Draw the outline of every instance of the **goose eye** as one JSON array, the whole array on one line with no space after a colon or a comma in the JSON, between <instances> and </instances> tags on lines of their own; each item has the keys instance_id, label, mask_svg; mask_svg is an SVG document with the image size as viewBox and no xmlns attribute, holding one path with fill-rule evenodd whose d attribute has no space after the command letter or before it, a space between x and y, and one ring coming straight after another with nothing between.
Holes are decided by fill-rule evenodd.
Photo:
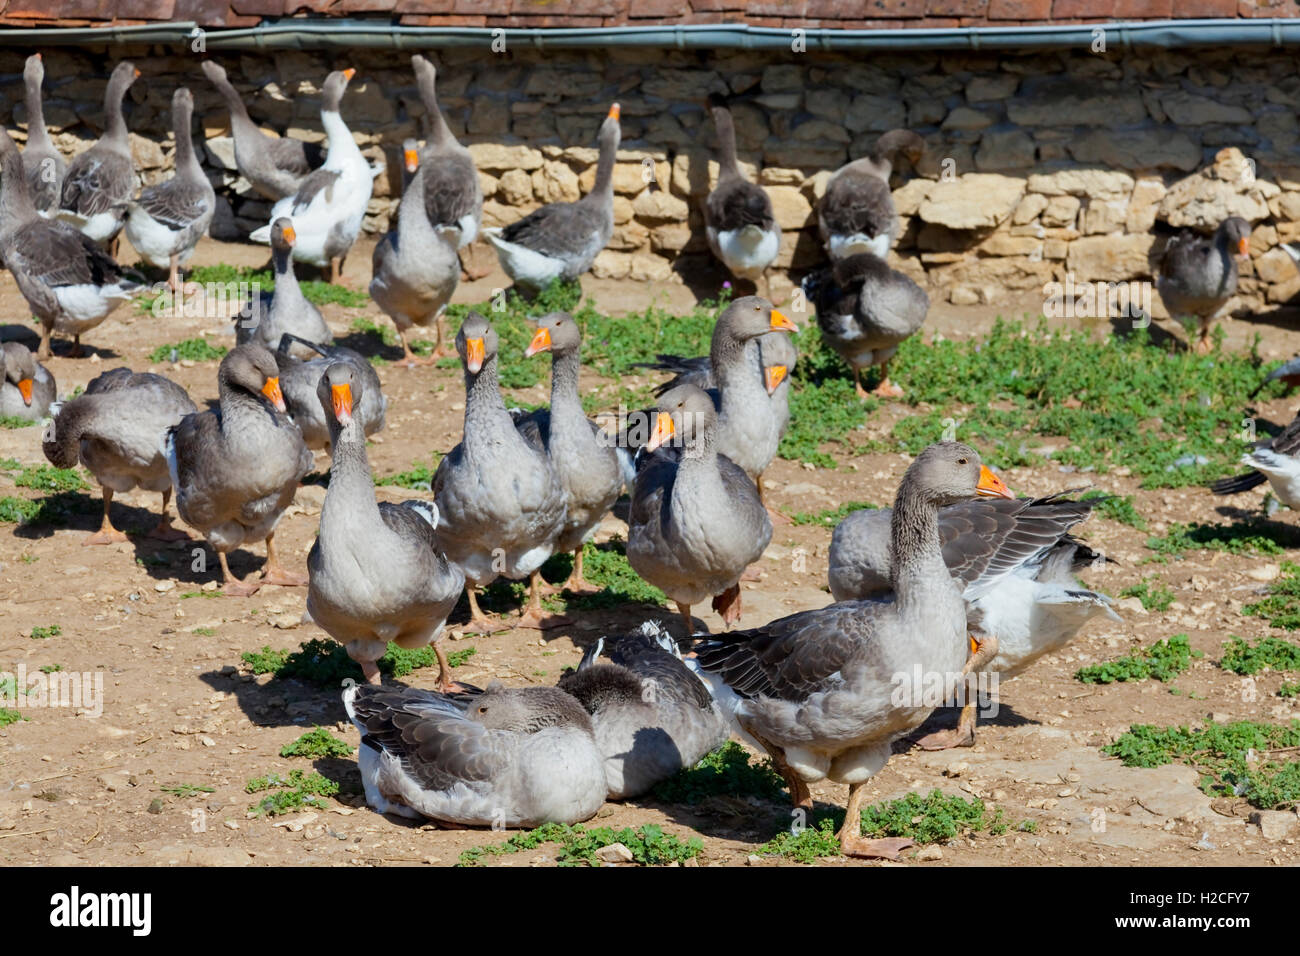
<instances>
[{"instance_id":1,"label":"goose eye","mask_svg":"<svg viewBox=\"0 0 1300 956\"><path fill-rule=\"evenodd\" d=\"M964 465L968 463L968 459L964 457L958 459L958 465Z\"/></svg>"}]
</instances>

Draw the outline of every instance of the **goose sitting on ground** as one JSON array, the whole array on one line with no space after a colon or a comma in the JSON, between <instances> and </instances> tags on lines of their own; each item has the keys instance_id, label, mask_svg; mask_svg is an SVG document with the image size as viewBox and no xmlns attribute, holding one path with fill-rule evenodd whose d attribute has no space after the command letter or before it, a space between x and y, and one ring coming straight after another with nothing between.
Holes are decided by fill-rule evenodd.
<instances>
[{"instance_id":1,"label":"goose sitting on ground","mask_svg":"<svg viewBox=\"0 0 1300 956\"><path fill-rule=\"evenodd\" d=\"M404 190L394 226L375 247L372 256L372 279L369 286L370 296L392 319L401 339L405 365L431 364L447 354L443 346L443 314L459 282L461 266L457 252L461 231L458 226L442 223L434 225L427 214L425 188L438 185L433 176L426 176L427 167L419 164L414 140L408 140L404 147L405 166L411 176ZM436 327L436 342L432 353L423 359L411 349L409 334L414 326L426 327L431 324Z\"/></svg>"},{"instance_id":2,"label":"goose sitting on ground","mask_svg":"<svg viewBox=\"0 0 1300 956\"><path fill-rule=\"evenodd\" d=\"M944 561L964 593L969 629L997 640L997 654L983 668L1004 678L1014 677L1044 655L1060 650L1088 620L1101 613L1119 621L1106 595L1080 587L1073 574L1101 557L1071 535L1070 530L1088 517L1098 500L1068 500L1063 493L1035 499L976 499L951 505L939 511L939 539ZM834 529L829 555L829 581L832 595L838 602L884 598L890 593L890 509L854 511ZM965 701L956 731L940 731L919 741L928 750L975 743L975 700Z\"/></svg>"},{"instance_id":3,"label":"goose sitting on ground","mask_svg":"<svg viewBox=\"0 0 1300 956\"><path fill-rule=\"evenodd\" d=\"M317 395L317 387L329 366L342 363L350 367L362 387L356 390L351 415L361 426L366 437L384 429L388 400L382 393L380 380L373 367L363 356L351 349L342 346L314 343L286 333L281 340L275 354L279 374L281 391L288 413L298 427L309 450L327 448L331 440L327 417ZM308 351L313 357L308 360L297 359L294 352Z\"/></svg>"},{"instance_id":4,"label":"goose sitting on ground","mask_svg":"<svg viewBox=\"0 0 1300 956\"><path fill-rule=\"evenodd\" d=\"M599 130L599 158L594 185L588 194L575 202L559 202L547 204L509 226L484 230L484 234L495 248L502 267L516 285L530 294L543 289L556 277L574 281L588 270L596 257L605 247L613 234L613 170L620 140L619 105L614 103Z\"/></svg>"},{"instance_id":5,"label":"goose sitting on ground","mask_svg":"<svg viewBox=\"0 0 1300 956\"><path fill-rule=\"evenodd\" d=\"M1243 259L1249 256L1250 224L1240 217L1230 217L1222 222L1212 236L1202 237L1185 232L1169 241L1162 258L1156 286L1169 315L1184 323L1188 330L1198 329L1194 348L1197 354L1208 354L1212 347L1209 336L1212 323L1221 313L1235 293L1238 285L1238 268L1234 256Z\"/></svg>"},{"instance_id":6,"label":"goose sitting on ground","mask_svg":"<svg viewBox=\"0 0 1300 956\"><path fill-rule=\"evenodd\" d=\"M903 389L889 381L888 364L902 343L921 328L928 312L929 298L909 277L889 267L884 260L871 253L862 253L839 261L831 267L805 277L803 287L816 309L818 325L824 339L852 370L856 392L861 399L869 396L861 382L862 369L880 365L882 380L872 394L882 397L901 397Z\"/></svg>"},{"instance_id":7,"label":"goose sitting on ground","mask_svg":"<svg viewBox=\"0 0 1300 956\"><path fill-rule=\"evenodd\" d=\"M1300 510L1300 415L1297 415L1279 435L1261 441L1252 451L1241 458L1239 463L1251 469L1242 474L1218 480L1209 486L1216 495L1237 494L1254 488L1268 481L1277 500L1293 509Z\"/></svg>"},{"instance_id":8,"label":"goose sitting on ground","mask_svg":"<svg viewBox=\"0 0 1300 956\"><path fill-rule=\"evenodd\" d=\"M180 290L180 267L188 262L199 240L206 234L216 207L215 193L195 154L190 130L193 102L191 91L182 87L173 94L172 116L175 141L174 175L170 180L145 188L138 199L131 203L125 229L128 240L146 262L156 267L169 269L168 286L174 291Z\"/></svg>"},{"instance_id":9,"label":"goose sitting on ground","mask_svg":"<svg viewBox=\"0 0 1300 956\"><path fill-rule=\"evenodd\" d=\"M20 343L11 341L0 344L0 417L22 419L35 422L45 418L57 396L55 379L42 363L37 362L28 347Z\"/></svg>"},{"instance_id":10,"label":"goose sitting on ground","mask_svg":"<svg viewBox=\"0 0 1300 956\"><path fill-rule=\"evenodd\" d=\"M741 615L740 579L748 566L758 560L771 540L772 526L754 483L738 465L716 451L717 413L707 392L686 384L666 393L658 399L654 431L643 449L648 453L671 441L676 454L650 454L639 468L631 498L627 558L632 568L649 583L659 588L678 605L689 638L694 631L690 607L708 597L729 626Z\"/></svg>"},{"instance_id":11,"label":"goose sitting on ground","mask_svg":"<svg viewBox=\"0 0 1300 956\"><path fill-rule=\"evenodd\" d=\"M241 97L228 80L225 69L214 61L205 60L202 65L203 72L225 100L229 110L235 162L238 172L262 195L274 201L296 194L304 178L325 160L320 144L307 142L289 137L275 137L267 135L253 122Z\"/></svg>"},{"instance_id":12,"label":"goose sitting on ground","mask_svg":"<svg viewBox=\"0 0 1300 956\"><path fill-rule=\"evenodd\" d=\"M123 367L103 373L91 381L83 394L61 406L42 440L47 459L58 468L71 468L83 463L102 487L103 517L99 531L82 540L82 545L99 545L128 541L127 536L112 525L109 508L115 493L125 493L138 486L163 495L160 519L147 536L167 540L188 540L187 534L171 526L167 508L172 492L172 480L162 448L163 435L197 409L184 388L165 377L151 373L134 373Z\"/></svg>"},{"instance_id":13,"label":"goose sitting on ground","mask_svg":"<svg viewBox=\"0 0 1300 956\"><path fill-rule=\"evenodd\" d=\"M778 254L781 240L781 230L776 224L770 198L763 188L746 180L741 173L737 160L733 118L724 101L716 96L711 99L711 111L718 139L719 168L716 186L708 195L705 205L706 236L712 252L734 276L752 281L756 286Z\"/></svg>"},{"instance_id":14,"label":"goose sitting on ground","mask_svg":"<svg viewBox=\"0 0 1300 956\"><path fill-rule=\"evenodd\" d=\"M965 602L960 589L949 573L939 546L938 509L981 493L1009 497L1003 483L983 466L976 451L954 441L927 447L910 466L899 487L892 514L890 553L893 602L853 601L797 613L761 627L730 633L696 645L697 663L720 694L732 691L733 716L744 731L763 745L786 780L795 806L812 810L808 783L828 779L850 785L847 814L838 838L844 855L894 858L913 841L904 838L864 839L861 834L861 813L867 782L887 764L893 743L922 724L937 704L930 696L898 683L898 675L925 674L940 677L945 698L996 651L991 640L969 656Z\"/></svg>"},{"instance_id":15,"label":"goose sitting on ground","mask_svg":"<svg viewBox=\"0 0 1300 956\"><path fill-rule=\"evenodd\" d=\"M342 97L355 69L330 72L322 90L321 123L328 137L328 152L323 166L304 177L296 193L274 203L268 224L250 234L252 242L270 243L273 222L283 217L289 218L297 238L293 250L294 258L329 270L329 281L337 283L341 278L344 261L358 234L373 190L374 171L361 152L339 112Z\"/></svg>"},{"instance_id":16,"label":"goose sitting on ground","mask_svg":"<svg viewBox=\"0 0 1300 956\"><path fill-rule=\"evenodd\" d=\"M365 400L365 384L350 364L332 364L318 380L317 398L328 424L332 458L329 486L321 509L319 534L308 557L309 582L307 609L313 621L347 648L348 655L358 662L368 683L380 683L377 661L386 653L390 641L405 649L418 649L433 642L439 665L439 690L459 689L451 680L448 660L438 640L464 586L464 574L440 554L436 532L439 514L431 501L377 502L360 421L352 414Z\"/></svg>"},{"instance_id":17,"label":"goose sitting on ground","mask_svg":"<svg viewBox=\"0 0 1300 956\"><path fill-rule=\"evenodd\" d=\"M480 180L471 155L448 128L438 103L436 92L436 70L428 60L418 54L411 57L420 95L425 110L426 144L420 155L418 177L423 180L421 184L425 211L431 225L436 229L455 229L457 249L464 248L477 238L481 223L483 201Z\"/></svg>"},{"instance_id":18,"label":"goose sitting on ground","mask_svg":"<svg viewBox=\"0 0 1300 956\"><path fill-rule=\"evenodd\" d=\"M559 689L539 687L507 688L495 680L487 689L449 696L421 689L354 685L343 692L344 707L361 736L358 764L368 805L378 812L416 819L423 817L458 826L532 827L547 823L577 823L591 818L605 802L605 783L602 757L597 747L589 715L576 700Z\"/></svg>"},{"instance_id":19,"label":"goose sitting on ground","mask_svg":"<svg viewBox=\"0 0 1300 956\"><path fill-rule=\"evenodd\" d=\"M596 740L604 759L608 798L623 799L638 796L682 770L694 766L699 760L726 742L729 733L728 722L705 682L682 662L677 644L660 624L649 622L611 642L602 637L588 647L576 671L564 675L557 686L576 698L592 716Z\"/></svg>"},{"instance_id":20,"label":"goose sitting on ground","mask_svg":"<svg viewBox=\"0 0 1300 956\"><path fill-rule=\"evenodd\" d=\"M25 101L27 116L27 142L22 154L25 171L36 210L44 216L52 216L59 205L67 165L63 157L50 138L44 119L41 89L44 76L44 70L41 53L36 53L27 58L24 69Z\"/></svg>"},{"instance_id":21,"label":"goose sitting on ground","mask_svg":"<svg viewBox=\"0 0 1300 956\"><path fill-rule=\"evenodd\" d=\"M818 223L821 238L833 262L857 254L869 252L883 259L891 248L898 229L898 216L889 186L889 179L897 157L903 154L913 165L919 161L924 149L924 141L916 133L905 130L893 130L881 136L870 155L848 163L833 174L818 205Z\"/></svg>"},{"instance_id":22,"label":"goose sitting on ground","mask_svg":"<svg viewBox=\"0 0 1300 956\"><path fill-rule=\"evenodd\" d=\"M75 157L67 168L62 187L57 217L73 225L94 242L103 246L115 257L118 235L124 224L129 204L134 196L139 179L129 141L122 105L124 94L140 73L128 60L115 66L106 89L104 103L105 132L91 148Z\"/></svg>"},{"instance_id":23,"label":"goose sitting on ground","mask_svg":"<svg viewBox=\"0 0 1300 956\"><path fill-rule=\"evenodd\" d=\"M296 340L325 345L333 343L333 335L316 305L309 301L303 293L294 270L292 252L297 240L296 231L288 218L280 217L271 224L271 237L274 289L270 292L263 291L253 297L236 317L236 340L238 344L254 342L268 349L277 349L285 335L293 337L291 352L296 358L310 359L316 355L314 348L301 344Z\"/></svg>"},{"instance_id":24,"label":"goose sitting on ground","mask_svg":"<svg viewBox=\"0 0 1300 956\"><path fill-rule=\"evenodd\" d=\"M584 580L583 547L622 493L625 478L614 441L588 419L582 407L578 385L581 362L581 331L569 314L557 311L539 319L539 328L526 351L527 358L548 350L552 356L551 406L515 418L516 427L533 444L543 446L563 490L566 510L563 528L555 544L556 552L574 552L572 571L560 589L582 594L602 590Z\"/></svg>"},{"instance_id":25,"label":"goose sitting on ground","mask_svg":"<svg viewBox=\"0 0 1300 956\"><path fill-rule=\"evenodd\" d=\"M181 519L204 535L217 553L222 573L224 595L250 596L264 584L304 586L307 578L282 569L274 544L275 526L291 502L301 479L311 468L312 458L296 425L286 416L274 355L257 344L238 345L223 358L218 371L219 408L189 415L165 434L164 445ZM267 558L261 582L241 581L230 573L226 554L242 544L261 539L266 540Z\"/></svg>"},{"instance_id":26,"label":"goose sitting on ground","mask_svg":"<svg viewBox=\"0 0 1300 956\"><path fill-rule=\"evenodd\" d=\"M80 336L101 323L117 307L128 300L139 285L126 279L117 263L84 234L65 223L42 218L34 207L23 172L22 157L7 133L0 131L0 254L42 329L38 358L50 357L50 337L54 331L74 335L73 358L81 354Z\"/></svg>"},{"instance_id":27,"label":"goose sitting on ground","mask_svg":"<svg viewBox=\"0 0 1300 956\"><path fill-rule=\"evenodd\" d=\"M486 319L477 313L469 313L454 340L465 370L466 395L463 439L440 462L431 483L440 517L438 536L447 556L464 570L471 617L468 630L489 632L503 628L489 621L478 606L475 591L502 575L515 580L530 579L529 604L518 624L524 626L543 627L539 568L553 552L566 518L564 490L543 445L518 430L500 395L498 375L498 336Z\"/></svg>"}]
</instances>

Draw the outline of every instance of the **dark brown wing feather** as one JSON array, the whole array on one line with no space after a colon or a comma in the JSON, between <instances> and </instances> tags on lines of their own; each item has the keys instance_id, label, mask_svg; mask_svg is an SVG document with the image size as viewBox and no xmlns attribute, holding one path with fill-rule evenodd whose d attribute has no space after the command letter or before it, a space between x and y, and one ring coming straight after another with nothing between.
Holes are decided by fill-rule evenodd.
<instances>
[{"instance_id":1,"label":"dark brown wing feather","mask_svg":"<svg viewBox=\"0 0 1300 956\"><path fill-rule=\"evenodd\" d=\"M553 203L542 207L522 219L503 228L501 235L507 241L550 256L559 257L581 255L589 246L593 235L599 232L602 224L600 213L593 205L580 201L572 203Z\"/></svg>"},{"instance_id":2,"label":"dark brown wing feather","mask_svg":"<svg viewBox=\"0 0 1300 956\"><path fill-rule=\"evenodd\" d=\"M135 187L135 173L130 159L115 152L93 149L77 157L69 167L62 188L60 207L85 216L98 215L128 202Z\"/></svg>"},{"instance_id":3,"label":"dark brown wing feather","mask_svg":"<svg viewBox=\"0 0 1300 956\"><path fill-rule=\"evenodd\" d=\"M118 283L123 277L122 270L114 260L91 240L66 223L38 219L19 229L13 239L7 258L10 268L16 273L20 271L51 288L89 284L100 286Z\"/></svg>"}]
</instances>

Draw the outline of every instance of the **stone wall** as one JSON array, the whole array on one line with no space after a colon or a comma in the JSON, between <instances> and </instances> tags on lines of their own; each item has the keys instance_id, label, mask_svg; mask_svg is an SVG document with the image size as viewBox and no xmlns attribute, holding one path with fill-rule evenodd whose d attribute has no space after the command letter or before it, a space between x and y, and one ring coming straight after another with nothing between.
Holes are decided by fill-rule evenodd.
<instances>
[{"instance_id":1,"label":"stone wall","mask_svg":"<svg viewBox=\"0 0 1300 956\"><path fill-rule=\"evenodd\" d=\"M927 285L933 297L960 303L992 303L1073 273L1077 281L1150 277L1150 256L1161 247L1158 225L1211 227L1228 214L1242 215L1254 224L1251 264L1243 265L1242 304L1250 308L1286 301L1300 289L1300 277L1279 244L1300 237L1300 81L1290 52L1225 49L1095 55L1082 51L1027 54L914 54L871 57L625 49L616 53L523 51L497 57L463 49L430 54L439 67L439 92L450 126L470 147L483 179L485 225L507 224L548 201L575 199L594 179L594 134L611 101L622 103L623 144L615 174L615 234L593 269L599 276L669 282L708 258L700 209L717 169L709 158L713 135L702 101L713 90L733 93L741 158L770 192L784 236L778 266L798 274L822 260L813 211L830 171L867 150L887 129L909 126L925 136L928 152L918 168L895 172L895 194L902 222L894 263ZM212 234L234 239L263 223L269 209L233 171L224 106L198 70L198 57L142 48L121 50L144 71L129 93L128 120L137 157L148 182L167 174L171 152L167 107L176 84L189 84L209 146L206 164L224 202ZM344 59L319 52L221 57L259 123L307 139L320 139L318 83ZM384 154L396 182L401 140L418 132L421 109L406 55L364 51L345 59L359 70L344 101L344 115L368 156ZM113 62L104 52L45 50L47 121L66 154L81 151L98 135L104 79ZM0 52L0 117L22 129L22 49ZM366 230L385 230L396 201L388 177L378 179Z\"/></svg>"}]
</instances>

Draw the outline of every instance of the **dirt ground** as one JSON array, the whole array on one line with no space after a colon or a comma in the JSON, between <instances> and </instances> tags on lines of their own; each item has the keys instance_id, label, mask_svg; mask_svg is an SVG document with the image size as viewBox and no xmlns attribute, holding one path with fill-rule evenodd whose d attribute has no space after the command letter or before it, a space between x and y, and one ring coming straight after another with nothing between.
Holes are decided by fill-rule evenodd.
<instances>
[{"instance_id":1,"label":"dirt ground","mask_svg":"<svg viewBox=\"0 0 1300 956\"><path fill-rule=\"evenodd\" d=\"M101 717L60 709L26 709L28 720L0 729L0 862L7 864L452 864L465 848L501 841L503 833L440 829L379 816L364 806L353 758L317 761L315 767L343 783L344 793L324 811L291 826L250 815L246 780L310 764L279 757L280 748L317 723L354 746L358 739L335 692L251 675L239 655L266 646L289 649L324 632L301 621L306 589L266 587L250 599L187 597L217 575L191 572L191 542L168 545L134 534L129 544L83 548L80 542L99 520L97 488L92 509L57 530L0 525L0 670L60 664L65 672L102 671L106 698ZM1212 665L1229 633L1255 638L1269 632L1266 622L1239 613L1275 567L1271 560L1201 552L1169 565L1141 565L1147 533L1097 517L1078 530L1117 563L1084 574L1086 583L1114 593L1154 572L1178 597L1166 614L1125 607L1122 624L1098 618L1068 647L1002 687L1000 714L981 724L975 748L937 753L902 751L872 783L872 802L935 788L992 802L1013 822L1033 820L1037 830L955 840L906 865L1021 864L1285 865L1300 862L1295 839L1266 842L1241 801L1210 800L1190 768L1126 769L1097 750L1132 723L1191 724L1229 717L1269 720L1300 716L1300 708L1275 696L1279 675L1263 677L1255 700L1244 703L1240 680ZM451 622L449 650L478 649L456 675L470 682L553 683L596 635L620 632L644 618L644 606L581 614L570 628L466 637L456 624L467 617L464 602ZM69 360L64 342L49 365L63 395L118 363L171 375L200 403L216 396L215 361L150 367L146 355L158 345L208 333L211 342L232 345L226 322L153 318L127 306L86 338L94 357ZM406 470L460 440L464 395L459 372L386 366L378 371L391 403L386 427L369 451L377 475ZM704 838L699 865L779 865L750 855L789 821L787 807L744 800L713 800L693 809L638 801L606 805L593 824L619 826L658 823L671 833ZM779 525L755 583L746 584L744 625L825 604L829 527ZM832 472L777 459L766 480L777 506L787 512L823 510L852 499L888 503L907 464L905 455L858 456ZM1206 655L1175 683L1182 695L1157 682L1088 687L1071 679L1080 664L1109 659L1179 632ZM1095 477L1095 487L1134 496L1156 535L1174 521L1215 520L1259 498L1215 499L1205 490L1142 491L1135 480L1114 473ZM585 280L586 291L613 314L642 308L657 295L670 308L687 309L695 299L687 287ZM288 567L301 570L314 537L323 489L306 485L276 534ZM924 335L969 336L989 329L997 315L1037 314L1037 301L995 309L935 307ZM1300 334L1293 326L1229 322L1228 348L1242 348L1258 329L1266 358L1300 354ZM1044 494L1080 483L1048 463L1001 472L1016 494ZM22 300L7 272L0 281L0 335L36 341ZM0 430L0 457L41 465L40 429ZM137 492L116 499L115 520L129 531L151 525L159 496ZM204 242L195 263L263 264L262 248ZM373 303L361 311L328 306L325 314L340 337L360 313L388 322ZM870 435L883 436L909 409L888 403L863 426ZM358 246L347 265L346 284L365 288L371 250ZM496 275L460 287L456 302L482 301L505 277ZM548 864L553 847L488 860L514 866ZM264 558L260 546L231 559L237 574L255 573ZM846 787L813 787L819 803L843 805ZM1278 400L1260 410L1272 422L1291 419L1290 401ZM179 783L213 788L188 797L162 791ZM36 496L0 475L0 495ZM435 671L417 670L408 681L431 687ZM34 641L31 630L55 624L60 635ZM715 631L721 619L701 607L698 619ZM618 533L622 523L611 516L600 534ZM518 397L545 401L545 385ZM382 487L382 497L411 493Z\"/></svg>"}]
</instances>

